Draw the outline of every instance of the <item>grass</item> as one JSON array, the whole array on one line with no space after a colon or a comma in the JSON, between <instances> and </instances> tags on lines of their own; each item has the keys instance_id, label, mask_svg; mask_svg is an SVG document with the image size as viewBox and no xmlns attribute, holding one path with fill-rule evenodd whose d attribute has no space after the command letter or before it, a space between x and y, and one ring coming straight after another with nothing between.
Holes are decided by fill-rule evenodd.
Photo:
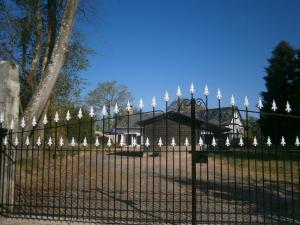
<instances>
[{"instance_id":1,"label":"grass","mask_svg":"<svg viewBox=\"0 0 300 225\"><path fill-rule=\"evenodd\" d=\"M231 167L235 167L237 171L243 171L246 176L248 172L248 167L249 165L250 175L253 180L256 176L261 177L263 173L265 177L277 180L278 175L278 180L291 182L293 178L293 182L298 181L299 173L300 173L299 168L300 152L292 151L276 151L274 150L261 152L261 150L254 151L253 149L248 152L247 150L241 150L239 149L234 152L234 150L226 151L221 151L214 153L216 162L217 163L221 164L221 156L222 158L222 165L226 166L227 163ZM213 156L211 153L210 156L211 160L213 160Z\"/></svg>"}]
</instances>

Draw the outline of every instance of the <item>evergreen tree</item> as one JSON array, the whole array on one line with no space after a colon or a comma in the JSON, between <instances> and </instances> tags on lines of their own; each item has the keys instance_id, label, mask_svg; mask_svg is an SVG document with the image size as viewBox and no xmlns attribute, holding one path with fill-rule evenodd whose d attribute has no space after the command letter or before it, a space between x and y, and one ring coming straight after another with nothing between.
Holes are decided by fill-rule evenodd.
<instances>
[{"instance_id":1,"label":"evergreen tree","mask_svg":"<svg viewBox=\"0 0 300 225\"><path fill-rule=\"evenodd\" d=\"M274 99L277 106L276 114L295 115L300 115L300 51L292 47L289 43L282 41L276 47L273 51L271 57L268 61L269 65L266 69L267 74L264 78L266 85L266 91L261 93L264 103L263 113L260 122L264 136L270 136L274 142L278 144L280 141L280 137L284 136L292 145L295 140L295 136L299 135L300 119L290 117L271 115L272 109L272 103ZM292 110L290 113L286 112L286 105L288 101Z\"/></svg>"}]
</instances>

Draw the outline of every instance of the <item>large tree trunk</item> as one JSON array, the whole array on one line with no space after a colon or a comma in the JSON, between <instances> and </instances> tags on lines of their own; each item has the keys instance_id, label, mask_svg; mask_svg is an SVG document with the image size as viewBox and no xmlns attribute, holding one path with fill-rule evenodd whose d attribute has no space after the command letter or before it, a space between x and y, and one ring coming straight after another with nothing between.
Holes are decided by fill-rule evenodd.
<instances>
[{"instance_id":1,"label":"large tree trunk","mask_svg":"<svg viewBox=\"0 0 300 225\"><path fill-rule=\"evenodd\" d=\"M61 24L59 33L57 38L55 44L51 57L50 63L46 68L42 75L43 79L42 79L33 96L30 102L24 112L24 116L27 122L26 127L28 131L31 127L31 122L34 115L38 121L41 118L43 111L58 78L60 70L64 64L65 56L67 51L68 45L72 32L73 25L75 18L76 11L78 6L78 0L68 0L64 11L64 15Z\"/></svg>"},{"instance_id":2,"label":"large tree trunk","mask_svg":"<svg viewBox=\"0 0 300 225\"><path fill-rule=\"evenodd\" d=\"M35 12L36 18L37 31L36 35L37 39L37 43L35 47L34 55L30 66L28 76L27 74L26 79L28 83L32 90L35 90L37 84L36 83L36 70L38 65L41 52L42 44L42 24L41 9L41 5L39 0L36 3L36 8Z\"/></svg>"},{"instance_id":3,"label":"large tree trunk","mask_svg":"<svg viewBox=\"0 0 300 225\"><path fill-rule=\"evenodd\" d=\"M57 4L56 0L49 0L47 1L48 17L48 31L46 39L46 48L42 64L42 71L44 71L49 63L50 61L54 46L57 33L56 31L57 27L57 17L56 19L57 14L56 12L57 8Z\"/></svg>"}]
</instances>

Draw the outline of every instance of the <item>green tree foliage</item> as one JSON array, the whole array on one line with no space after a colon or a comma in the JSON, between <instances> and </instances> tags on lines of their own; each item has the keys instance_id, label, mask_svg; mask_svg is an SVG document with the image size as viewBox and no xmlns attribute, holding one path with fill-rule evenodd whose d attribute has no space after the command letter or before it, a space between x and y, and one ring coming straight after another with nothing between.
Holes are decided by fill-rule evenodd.
<instances>
[{"instance_id":1,"label":"green tree foliage","mask_svg":"<svg viewBox=\"0 0 300 225\"><path fill-rule=\"evenodd\" d=\"M0 0L0 60L4 60L11 61L19 65L21 85L21 113L30 100L39 82L43 79L42 75L45 70L51 61L51 55L58 36L58 33L67 0L38 0L34 1L24 0ZM64 64L60 72L60 76L56 84L55 90L52 95L47 111L52 107L62 106L76 101L80 95L80 90L84 80L80 78L80 72L88 68L89 65L88 56L95 53L86 45L85 40L78 27L74 27ZM79 13L85 12L84 8L80 8ZM83 7L88 8L88 4L85 3Z\"/></svg>"},{"instance_id":2,"label":"green tree foliage","mask_svg":"<svg viewBox=\"0 0 300 225\"><path fill-rule=\"evenodd\" d=\"M118 123L122 122L126 118L120 115L127 115L126 106L128 101L132 102L133 98L131 93L125 85L118 84L117 81L99 83L95 89L89 92L86 98L86 102L89 106L93 106L96 112L96 116L100 119L102 118L101 112L104 105L106 106L108 116L110 119L113 115L114 108L117 103L119 109L118 118ZM115 122L113 118L106 121L105 127L110 129ZM132 106L132 112L136 111ZM101 128L101 126L98 126L98 129Z\"/></svg>"},{"instance_id":3,"label":"green tree foliage","mask_svg":"<svg viewBox=\"0 0 300 225\"><path fill-rule=\"evenodd\" d=\"M128 101L132 101L133 99L132 95L128 89L127 86L123 85L117 83L117 81L109 81L111 82L107 82L99 83L95 89L89 92L86 98L86 103L92 106L93 106L98 113L102 111L102 107L105 105L107 109L109 115L112 115L113 110L116 103L117 103L121 113L125 110Z\"/></svg>"},{"instance_id":4,"label":"green tree foliage","mask_svg":"<svg viewBox=\"0 0 300 225\"><path fill-rule=\"evenodd\" d=\"M266 85L266 91L261 93L264 102L264 106L263 110L267 112L272 112L271 107L273 99L274 101L275 99L278 109L275 113L282 114L287 114L286 109L287 100L289 102L292 108L292 112L289 114L300 115L300 50L292 47L289 43L282 41L276 47L273 51L271 57L268 61L269 65L266 69L267 74L264 78ZM283 136L290 141L291 145L295 140L295 136L299 135L300 121L299 119L275 116L264 113L260 121L261 126L264 136L271 136L275 143L280 143L280 137Z\"/></svg>"}]
</instances>

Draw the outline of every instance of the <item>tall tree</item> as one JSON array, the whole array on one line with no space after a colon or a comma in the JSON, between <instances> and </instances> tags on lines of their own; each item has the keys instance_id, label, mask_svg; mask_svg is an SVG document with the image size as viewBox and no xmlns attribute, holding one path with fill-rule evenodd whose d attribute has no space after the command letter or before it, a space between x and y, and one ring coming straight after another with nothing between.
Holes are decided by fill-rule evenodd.
<instances>
[{"instance_id":1,"label":"tall tree","mask_svg":"<svg viewBox=\"0 0 300 225\"><path fill-rule=\"evenodd\" d=\"M272 104L274 99L278 108L276 113L281 114L288 114L286 111L286 105L288 101L291 106L292 110L290 114L300 115L300 51L292 47L289 43L282 41L276 47L273 51L271 57L268 61L269 65L266 69L267 74L264 78L267 90L261 93L264 103L264 111L271 112ZM299 134L300 120L298 119L286 117L273 116L269 114L263 114L260 122L264 136L271 136L274 140L274 142L280 142L280 137L283 136L289 140L291 144L295 139L295 135Z\"/></svg>"},{"instance_id":2,"label":"tall tree","mask_svg":"<svg viewBox=\"0 0 300 225\"><path fill-rule=\"evenodd\" d=\"M132 95L128 89L127 86L123 85L117 83L117 81L110 81L112 82L107 82L99 83L95 89L88 93L87 98L86 96L86 101L88 104L93 106L96 110L96 112L101 112L102 108L104 105L107 107L108 115L111 116L112 114L113 108L115 105L117 103L121 111L124 110L128 101L132 101L133 98Z\"/></svg>"},{"instance_id":3,"label":"tall tree","mask_svg":"<svg viewBox=\"0 0 300 225\"><path fill-rule=\"evenodd\" d=\"M88 4L84 3L79 4L78 0L37 0L33 1L23 0L11 0L13 1L0 0L0 60L5 60L12 61L20 66L21 90L21 111L25 117L31 120L33 116L39 118L43 111L49 111L49 105L65 102L78 95L80 91L79 87L82 82L78 72L88 67L89 63L86 56L94 53L85 45L84 40L79 30L74 31L73 26L77 9L79 9L79 16L83 14L85 16L86 10L91 11Z\"/></svg>"}]
</instances>

